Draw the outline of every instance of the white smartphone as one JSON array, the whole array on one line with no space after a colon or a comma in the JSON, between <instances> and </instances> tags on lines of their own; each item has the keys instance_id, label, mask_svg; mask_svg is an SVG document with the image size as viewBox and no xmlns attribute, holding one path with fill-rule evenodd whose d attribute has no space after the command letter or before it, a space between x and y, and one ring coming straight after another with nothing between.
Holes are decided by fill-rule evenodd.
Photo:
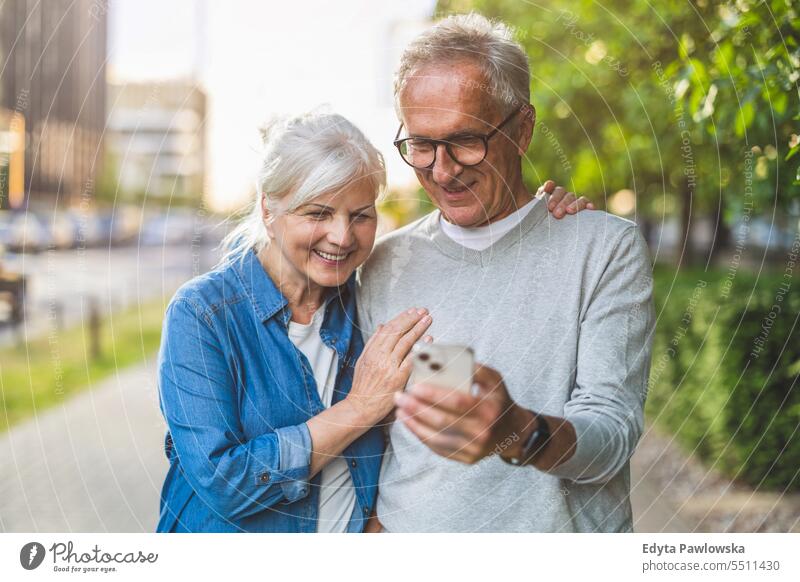
<instances>
[{"instance_id":1,"label":"white smartphone","mask_svg":"<svg viewBox=\"0 0 800 582\"><path fill-rule=\"evenodd\" d=\"M418 343L412 349L412 358L413 366L409 381L408 386L420 383L425 383L458 390L467 393L471 393L474 368L474 354L472 349L462 345L431 343L432 344Z\"/></svg>"}]
</instances>

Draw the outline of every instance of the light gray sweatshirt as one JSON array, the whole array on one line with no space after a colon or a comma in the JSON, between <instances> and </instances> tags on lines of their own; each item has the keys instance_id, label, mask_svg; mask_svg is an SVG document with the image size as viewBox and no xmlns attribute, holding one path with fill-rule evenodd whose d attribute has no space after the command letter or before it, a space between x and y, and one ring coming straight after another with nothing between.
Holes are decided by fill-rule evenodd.
<instances>
[{"instance_id":1,"label":"light gray sweatshirt","mask_svg":"<svg viewBox=\"0 0 800 582\"><path fill-rule=\"evenodd\" d=\"M383 461L379 487L378 515L388 532L473 531L550 532L632 531L629 460L641 435L653 330L651 266L645 242L634 223L599 211L585 211L558 221L550 217L545 204L539 202L517 227L484 251L473 251L456 243L440 230L439 210L382 238L360 274L359 316L366 340L376 327L410 306L428 307L434 320L429 332L437 342L471 345L478 361L499 370L514 401L531 410L568 419L577 431L575 455L551 471L511 466L493 455L472 466L437 456L400 422L390 428L390 443Z\"/></svg>"}]
</instances>

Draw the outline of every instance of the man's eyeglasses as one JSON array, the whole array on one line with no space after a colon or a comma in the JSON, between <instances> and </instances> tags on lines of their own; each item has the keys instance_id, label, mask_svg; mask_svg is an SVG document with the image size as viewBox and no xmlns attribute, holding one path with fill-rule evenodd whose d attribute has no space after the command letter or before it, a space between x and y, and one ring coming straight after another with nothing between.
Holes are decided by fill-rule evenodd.
<instances>
[{"instance_id":1,"label":"man's eyeglasses","mask_svg":"<svg viewBox=\"0 0 800 582\"><path fill-rule=\"evenodd\" d=\"M435 163L438 146L443 145L452 159L462 166L475 166L484 160L488 152L488 141L519 112L514 111L489 133L484 135L476 134L457 134L441 140L429 138L413 137L398 139L403 127L401 123L393 142L405 162L416 169L427 169L432 167Z\"/></svg>"}]
</instances>

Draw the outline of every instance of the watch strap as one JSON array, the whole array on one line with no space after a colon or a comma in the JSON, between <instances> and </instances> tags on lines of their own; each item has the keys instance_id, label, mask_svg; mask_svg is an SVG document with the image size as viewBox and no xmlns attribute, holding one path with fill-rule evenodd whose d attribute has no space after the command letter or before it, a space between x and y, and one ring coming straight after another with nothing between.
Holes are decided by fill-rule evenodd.
<instances>
[{"instance_id":1,"label":"watch strap","mask_svg":"<svg viewBox=\"0 0 800 582\"><path fill-rule=\"evenodd\" d=\"M548 443L550 438L549 426L543 417L535 413L532 422L536 424L534 430L523 443L521 453L518 457L501 457L506 462L512 465L517 466L527 465L531 464Z\"/></svg>"}]
</instances>

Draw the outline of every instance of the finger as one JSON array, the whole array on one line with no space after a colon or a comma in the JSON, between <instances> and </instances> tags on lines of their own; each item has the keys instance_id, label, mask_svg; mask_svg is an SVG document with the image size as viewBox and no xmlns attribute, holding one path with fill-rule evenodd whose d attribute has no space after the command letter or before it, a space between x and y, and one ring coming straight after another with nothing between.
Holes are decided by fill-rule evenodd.
<instances>
[{"instance_id":1,"label":"finger","mask_svg":"<svg viewBox=\"0 0 800 582\"><path fill-rule=\"evenodd\" d=\"M395 343L421 319L429 313L426 308L415 308L413 307L395 316L385 327L384 332L387 337L393 338Z\"/></svg>"},{"instance_id":2,"label":"finger","mask_svg":"<svg viewBox=\"0 0 800 582\"><path fill-rule=\"evenodd\" d=\"M554 188L556 187L556 183L552 180L546 180L545 183L540 186L538 190L539 192L543 191L549 194L553 192Z\"/></svg>"},{"instance_id":3,"label":"finger","mask_svg":"<svg viewBox=\"0 0 800 582\"><path fill-rule=\"evenodd\" d=\"M406 331L412 327L427 314L427 309L412 307L394 317L391 321L384 325L376 339L376 344L380 345L383 350L390 351L393 349L399 339Z\"/></svg>"},{"instance_id":4,"label":"finger","mask_svg":"<svg viewBox=\"0 0 800 582\"><path fill-rule=\"evenodd\" d=\"M566 190L560 187L557 187L551 199L557 194L555 207L551 211L553 215L557 218L563 217L566 213L566 208L564 198L567 194Z\"/></svg>"},{"instance_id":5,"label":"finger","mask_svg":"<svg viewBox=\"0 0 800 582\"><path fill-rule=\"evenodd\" d=\"M561 201L567 191L562 187L558 186L553 189L548 200L548 207L551 211L556 208Z\"/></svg>"},{"instance_id":6,"label":"finger","mask_svg":"<svg viewBox=\"0 0 800 582\"><path fill-rule=\"evenodd\" d=\"M430 326L432 322L432 318L430 314L426 314L409 330L399 339L393 351L393 356L399 360L404 359L413 346L423 335Z\"/></svg>"},{"instance_id":7,"label":"finger","mask_svg":"<svg viewBox=\"0 0 800 582\"><path fill-rule=\"evenodd\" d=\"M434 339L431 335L425 335L422 341L429 344L432 343L433 343Z\"/></svg>"},{"instance_id":8,"label":"finger","mask_svg":"<svg viewBox=\"0 0 800 582\"><path fill-rule=\"evenodd\" d=\"M581 197L576 200L572 201L567 208L567 213L574 214L586 208L588 204L588 200L584 197Z\"/></svg>"},{"instance_id":9,"label":"finger","mask_svg":"<svg viewBox=\"0 0 800 582\"><path fill-rule=\"evenodd\" d=\"M566 192L559 203L560 207L565 210L571 206L576 200L576 196L571 192Z\"/></svg>"},{"instance_id":10,"label":"finger","mask_svg":"<svg viewBox=\"0 0 800 582\"><path fill-rule=\"evenodd\" d=\"M397 367L397 371L394 375L389 392L401 393L406 390L407 384L413 368L413 356L410 352L399 364Z\"/></svg>"},{"instance_id":11,"label":"finger","mask_svg":"<svg viewBox=\"0 0 800 582\"><path fill-rule=\"evenodd\" d=\"M469 414L476 406L480 401L480 399L461 391L429 384L416 384L410 387L410 392L414 397L428 405L432 405L452 413L459 415Z\"/></svg>"},{"instance_id":12,"label":"finger","mask_svg":"<svg viewBox=\"0 0 800 582\"><path fill-rule=\"evenodd\" d=\"M476 453L480 452L478 447L461 437L443 432L439 432L433 431L428 427L411 417L405 416L399 416L402 420L403 424L436 454L447 458L465 463L475 463L481 456Z\"/></svg>"},{"instance_id":13,"label":"finger","mask_svg":"<svg viewBox=\"0 0 800 582\"><path fill-rule=\"evenodd\" d=\"M457 436L440 432L425 425L414 418L405 414L402 410L397 410L397 420L401 422L427 446L442 456L448 456L460 450L464 444Z\"/></svg>"},{"instance_id":14,"label":"finger","mask_svg":"<svg viewBox=\"0 0 800 582\"><path fill-rule=\"evenodd\" d=\"M409 354L407 354L398 367L398 372L400 377L403 381L402 385L396 390L401 393L405 388L411 373L413 366L413 356L410 352Z\"/></svg>"},{"instance_id":15,"label":"finger","mask_svg":"<svg viewBox=\"0 0 800 582\"><path fill-rule=\"evenodd\" d=\"M409 394L404 394L402 399L396 398L401 401L398 405L397 410L424 426L443 435L453 437L460 442L461 446L474 445L480 448L478 443L480 436L487 431L486 423L480 417L473 415L457 415L438 407L421 402Z\"/></svg>"},{"instance_id":16,"label":"finger","mask_svg":"<svg viewBox=\"0 0 800 582\"><path fill-rule=\"evenodd\" d=\"M396 408L407 415L435 430L466 434L470 434L469 428L476 428L467 416L457 414L450 411L423 401L408 393L399 393L395 395Z\"/></svg>"}]
</instances>

